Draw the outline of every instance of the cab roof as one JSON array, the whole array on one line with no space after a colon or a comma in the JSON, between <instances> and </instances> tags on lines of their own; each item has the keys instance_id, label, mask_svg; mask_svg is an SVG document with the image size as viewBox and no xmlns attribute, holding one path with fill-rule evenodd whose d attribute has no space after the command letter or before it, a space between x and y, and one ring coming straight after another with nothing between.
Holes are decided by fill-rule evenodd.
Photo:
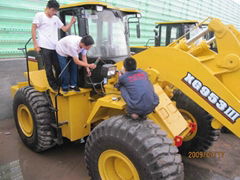
<instances>
[{"instance_id":1,"label":"cab roof","mask_svg":"<svg viewBox=\"0 0 240 180\"><path fill-rule=\"evenodd\" d=\"M195 20L182 20L184 21L179 21L165 22L157 22L154 24L188 24L199 23L199 21Z\"/></svg>"},{"instance_id":2,"label":"cab roof","mask_svg":"<svg viewBox=\"0 0 240 180\"><path fill-rule=\"evenodd\" d=\"M60 6L60 9L62 9L76 7L86 6L93 5L98 5L103 6L109 9L118 10L129 14L133 14L140 13L140 11L136 9L124 8L118 8L110 5L104 2L79 2L77 3L67 4Z\"/></svg>"}]
</instances>

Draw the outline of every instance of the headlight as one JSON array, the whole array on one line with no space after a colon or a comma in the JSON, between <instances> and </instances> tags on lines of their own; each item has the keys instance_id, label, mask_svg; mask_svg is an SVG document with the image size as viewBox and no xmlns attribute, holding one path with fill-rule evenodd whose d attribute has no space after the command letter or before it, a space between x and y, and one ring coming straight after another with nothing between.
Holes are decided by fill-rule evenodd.
<instances>
[{"instance_id":1,"label":"headlight","mask_svg":"<svg viewBox=\"0 0 240 180\"><path fill-rule=\"evenodd\" d=\"M103 11L103 6L96 6L96 10L99 12Z\"/></svg>"},{"instance_id":2,"label":"headlight","mask_svg":"<svg viewBox=\"0 0 240 180\"><path fill-rule=\"evenodd\" d=\"M104 64L102 67L101 71L101 75L105 78L110 78L116 74L116 70L117 70L116 66L112 64Z\"/></svg>"},{"instance_id":3,"label":"headlight","mask_svg":"<svg viewBox=\"0 0 240 180\"><path fill-rule=\"evenodd\" d=\"M107 74L107 76L111 76L115 75L115 72L117 71L113 70L109 70Z\"/></svg>"}]
</instances>

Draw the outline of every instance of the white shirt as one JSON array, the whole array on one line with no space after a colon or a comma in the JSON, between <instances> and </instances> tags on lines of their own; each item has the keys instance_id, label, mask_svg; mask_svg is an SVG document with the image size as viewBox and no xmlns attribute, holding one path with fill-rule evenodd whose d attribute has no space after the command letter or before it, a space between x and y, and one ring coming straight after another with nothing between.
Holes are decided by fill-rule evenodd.
<instances>
[{"instance_id":1,"label":"white shirt","mask_svg":"<svg viewBox=\"0 0 240 180\"><path fill-rule=\"evenodd\" d=\"M52 50L55 50L57 41L58 41L58 29L62 28L64 24L62 22L59 18L55 15L50 18L44 13L46 12L38 12L40 13L36 13L32 23L37 25L38 40L38 44L40 47Z\"/></svg>"},{"instance_id":2,"label":"white shirt","mask_svg":"<svg viewBox=\"0 0 240 180\"><path fill-rule=\"evenodd\" d=\"M79 53L82 53L82 55L86 55L87 54L87 50L83 48L80 48L80 44L82 37L74 35L70 35L68 36L67 36L58 41L56 47L56 52L60 55L65 57L69 56L74 57L79 57Z\"/></svg>"}]
</instances>

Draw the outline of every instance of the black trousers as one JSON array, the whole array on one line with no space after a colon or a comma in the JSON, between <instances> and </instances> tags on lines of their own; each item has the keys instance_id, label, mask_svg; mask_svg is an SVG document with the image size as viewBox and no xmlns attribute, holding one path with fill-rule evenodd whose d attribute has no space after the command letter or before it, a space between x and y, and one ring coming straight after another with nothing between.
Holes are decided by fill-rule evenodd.
<instances>
[{"instance_id":1,"label":"black trousers","mask_svg":"<svg viewBox=\"0 0 240 180\"><path fill-rule=\"evenodd\" d=\"M51 88L55 89L59 86L58 77L60 73L60 68L58 60L56 51L55 50L51 50L43 48L42 47L40 52L42 56L45 68L48 81L48 82L51 87Z\"/></svg>"}]
</instances>

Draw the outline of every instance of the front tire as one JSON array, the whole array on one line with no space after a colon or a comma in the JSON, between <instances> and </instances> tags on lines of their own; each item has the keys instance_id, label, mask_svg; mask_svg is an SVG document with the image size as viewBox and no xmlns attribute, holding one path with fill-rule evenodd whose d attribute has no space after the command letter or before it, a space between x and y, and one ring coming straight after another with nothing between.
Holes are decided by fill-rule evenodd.
<instances>
[{"instance_id":1,"label":"front tire","mask_svg":"<svg viewBox=\"0 0 240 180\"><path fill-rule=\"evenodd\" d=\"M142 121L138 121L130 119L125 116L115 116L99 124L91 133L87 140L85 148L85 159L90 177L94 180L119 180L123 179L142 180L151 180L174 179L179 180L183 179L183 167L181 155L177 153L178 151L176 147L172 145L172 141L166 137L166 133L150 120Z\"/></svg>"},{"instance_id":2,"label":"front tire","mask_svg":"<svg viewBox=\"0 0 240 180\"><path fill-rule=\"evenodd\" d=\"M49 108L50 106L48 101L46 97L43 93L37 91L31 87L24 87L19 89L15 95L13 105L13 110L16 127L19 134L24 144L34 151L39 152L47 150L55 145L54 138L54 131L51 125L51 118L52 120L51 112Z\"/></svg>"}]
</instances>

